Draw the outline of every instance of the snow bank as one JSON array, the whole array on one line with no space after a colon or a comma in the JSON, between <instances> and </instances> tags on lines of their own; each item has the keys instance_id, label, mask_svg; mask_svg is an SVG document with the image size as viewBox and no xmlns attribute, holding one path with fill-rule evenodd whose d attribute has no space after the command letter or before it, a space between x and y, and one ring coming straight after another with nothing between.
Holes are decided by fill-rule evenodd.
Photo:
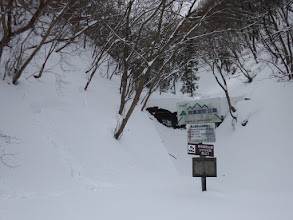
<instances>
[{"instance_id":1,"label":"snow bank","mask_svg":"<svg viewBox=\"0 0 293 220\"><path fill-rule=\"evenodd\" d=\"M73 53L67 62L75 66L67 65L61 67L67 69L66 73L62 73L60 65L55 66L59 59L56 53L49 65L56 67L49 73L45 73L41 79L37 80L32 77L21 79L18 86L8 85L1 81L0 91L1 109L0 119L1 123L0 131L4 134L16 137L15 143L5 146L5 153L15 153L14 157L5 157L9 165L18 167L10 168L0 164L0 195L7 198L14 197L20 197L24 194L51 193L63 193L80 187L95 191L101 188L123 183L131 179L153 175L162 176L175 174L175 169L169 159L169 155L165 149L146 114L136 111L126 129L121 141L116 141L113 137L115 127L117 123L116 119L119 100L119 80L110 81L101 77L99 72L87 91L83 90L86 80L85 74L90 60L86 53L77 55ZM27 77L32 73L28 72Z\"/></svg>"}]
</instances>

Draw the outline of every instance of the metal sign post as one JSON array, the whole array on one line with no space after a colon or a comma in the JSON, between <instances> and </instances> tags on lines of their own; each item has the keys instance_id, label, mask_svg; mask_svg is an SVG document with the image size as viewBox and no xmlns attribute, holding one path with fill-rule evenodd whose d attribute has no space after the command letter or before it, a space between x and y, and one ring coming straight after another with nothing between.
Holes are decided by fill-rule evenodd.
<instances>
[{"instance_id":1,"label":"metal sign post","mask_svg":"<svg viewBox=\"0 0 293 220\"><path fill-rule=\"evenodd\" d=\"M202 191L207 191L206 182L206 177L204 176L201 177Z\"/></svg>"}]
</instances>

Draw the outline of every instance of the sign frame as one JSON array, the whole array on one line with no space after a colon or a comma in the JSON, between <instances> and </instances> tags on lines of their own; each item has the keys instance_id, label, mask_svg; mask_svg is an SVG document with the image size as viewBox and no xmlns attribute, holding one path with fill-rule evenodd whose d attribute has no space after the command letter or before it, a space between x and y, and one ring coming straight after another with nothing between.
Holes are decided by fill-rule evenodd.
<instances>
[{"instance_id":1,"label":"sign frame","mask_svg":"<svg viewBox=\"0 0 293 220\"><path fill-rule=\"evenodd\" d=\"M193 177L217 177L217 162L216 157L195 157L193 158L192 159L192 171Z\"/></svg>"}]
</instances>

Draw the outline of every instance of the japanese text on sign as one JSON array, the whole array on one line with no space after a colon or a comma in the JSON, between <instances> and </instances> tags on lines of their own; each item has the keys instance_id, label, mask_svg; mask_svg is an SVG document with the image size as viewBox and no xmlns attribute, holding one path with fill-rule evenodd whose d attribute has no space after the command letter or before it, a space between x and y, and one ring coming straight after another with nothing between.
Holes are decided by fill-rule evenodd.
<instances>
[{"instance_id":1,"label":"japanese text on sign","mask_svg":"<svg viewBox=\"0 0 293 220\"><path fill-rule=\"evenodd\" d=\"M177 115L178 125L200 123L221 122L221 107L220 98L213 98L211 99L197 100L189 102L183 102L177 103Z\"/></svg>"},{"instance_id":2,"label":"japanese text on sign","mask_svg":"<svg viewBox=\"0 0 293 220\"><path fill-rule=\"evenodd\" d=\"M209 156L213 157L214 155L214 147L213 145L203 144L188 144L188 154L198 155L203 156Z\"/></svg>"},{"instance_id":3,"label":"japanese text on sign","mask_svg":"<svg viewBox=\"0 0 293 220\"><path fill-rule=\"evenodd\" d=\"M192 143L196 144L197 143L210 142L214 142L216 141L215 132L215 124L213 123L206 123L204 124L192 124L187 127L188 143Z\"/></svg>"}]
</instances>

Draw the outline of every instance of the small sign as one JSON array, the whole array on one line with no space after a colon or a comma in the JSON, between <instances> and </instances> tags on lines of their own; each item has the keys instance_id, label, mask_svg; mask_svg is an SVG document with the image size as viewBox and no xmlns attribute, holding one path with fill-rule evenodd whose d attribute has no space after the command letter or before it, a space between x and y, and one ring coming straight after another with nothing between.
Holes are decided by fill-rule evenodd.
<instances>
[{"instance_id":1,"label":"small sign","mask_svg":"<svg viewBox=\"0 0 293 220\"><path fill-rule=\"evenodd\" d=\"M217 170L216 159L215 157L211 158L201 157L194 157L196 158L192 158L193 176L194 177L217 177Z\"/></svg>"},{"instance_id":2,"label":"small sign","mask_svg":"<svg viewBox=\"0 0 293 220\"><path fill-rule=\"evenodd\" d=\"M186 102L183 102L177 103L177 115L178 125L188 124L201 123L221 122L222 121L221 116L221 105L220 98L214 98L210 99L204 99Z\"/></svg>"},{"instance_id":3,"label":"small sign","mask_svg":"<svg viewBox=\"0 0 293 220\"><path fill-rule=\"evenodd\" d=\"M194 144L188 144L188 150L187 148L188 154L196 154L196 145Z\"/></svg>"},{"instance_id":4,"label":"small sign","mask_svg":"<svg viewBox=\"0 0 293 220\"><path fill-rule=\"evenodd\" d=\"M207 142L209 143L216 142L215 129L215 124L213 123L207 123L203 124L192 124L188 126L187 127L188 144L189 143L195 144L200 143Z\"/></svg>"},{"instance_id":5,"label":"small sign","mask_svg":"<svg viewBox=\"0 0 293 220\"><path fill-rule=\"evenodd\" d=\"M202 144L188 144L188 154L198 155L203 156L208 156L213 157L214 155L214 145Z\"/></svg>"}]
</instances>

